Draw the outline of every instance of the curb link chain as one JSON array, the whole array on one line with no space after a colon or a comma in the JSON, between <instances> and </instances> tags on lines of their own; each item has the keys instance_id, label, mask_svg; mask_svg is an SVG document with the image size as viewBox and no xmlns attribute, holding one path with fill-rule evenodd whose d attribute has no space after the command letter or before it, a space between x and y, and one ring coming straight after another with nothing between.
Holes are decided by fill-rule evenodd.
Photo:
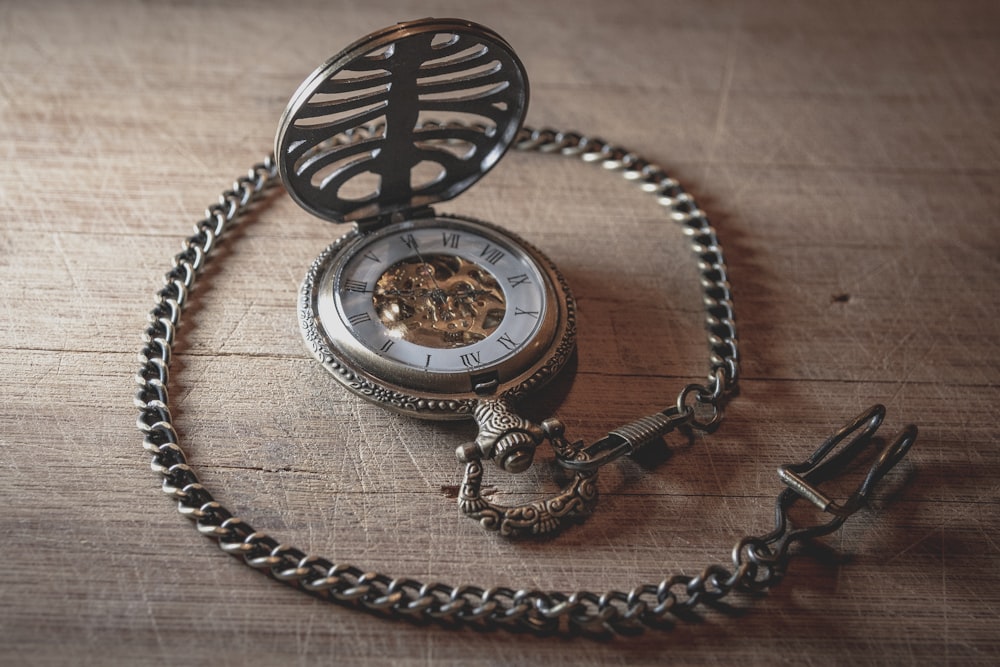
<instances>
[{"instance_id":1,"label":"curb link chain","mask_svg":"<svg viewBox=\"0 0 1000 667\"><path fill-rule=\"evenodd\" d=\"M693 609L716 602L732 591L761 592L782 580L791 543L830 532L842 523L848 512L822 527L792 528L787 508L803 495L789 487L778 497L777 528L763 537L744 537L733 547L731 568L713 563L696 575L675 574L657 583L640 584L629 591L563 593L501 587L456 586L395 577L307 554L249 526L214 499L188 464L171 417L168 397L169 369L183 309L199 275L217 242L276 184L276 164L270 156L232 184L208 210L175 257L148 317L135 378L139 388L135 396L144 449L152 455L151 468L162 476L162 491L177 501L178 512L192 520L200 533L216 540L223 551L282 582L329 601L350 605L386 616L542 633L568 632L637 634L645 628L672 628L674 618L690 620ZM689 195L659 167L623 149L576 134L524 128L518 138L517 149L564 153L618 171L655 195L690 236L698 258L704 290L712 368L707 384L689 384L663 414L672 425L683 421L696 428L709 428L721 418L720 399L734 388L737 377L737 351L731 299L722 254L715 233ZM916 434L899 439L847 504L851 512L861 505L874 483L900 459ZM812 474L838 461L817 462L852 431L846 428L806 462L789 468L803 487L811 490ZM356 141L372 130L362 128L339 139L345 142ZM708 405L708 418L696 417L696 411Z\"/></svg>"},{"instance_id":2,"label":"curb link chain","mask_svg":"<svg viewBox=\"0 0 1000 667\"><path fill-rule=\"evenodd\" d=\"M683 414L687 424L700 430L708 430L721 420L721 403L723 396L734 390L738 377L738 352L731 291L728 279L728 272L716 231L709 223L706 213L699 208L690 194L661 167L628 150L598 139L571 132L561 132L550 129L533 129L524 127L513 144L517 150L553 153L577 157L584 162L598 164L608 171L620 171L625 180L636 183L640 189L654 197L659 204L669 211L669 218L680 226L689 239L698 264L710 355L710 371L706 384L690 384L681 391L676 402L677 412ZM695 415L699 406L709 408L707 418Z\"/></svg>"},{"instance_id":3,"label":"curb link chain","mask_svg":"<svg viewBox=\"0 0 1000 667\"><path fill-rule=\"evenodd\" d=\"M724 399L737 388L739 358L731 290L721 244L704 211L699 208L690 194L660 166L624 148L577 133L543 129L522 128L514 144L517 150L560 154L598 165L606 170L620 172L625 180L636 183L640 189L654 197L689 239L699 272L709 349L710 372L705 384L690 383L680 391L674 404L655 414L643 417L609 432L606 437L584 448L573 458L560 456L557 461L565 468L579 472L593 471L623 456L632 454L656 442L676 428L683 427L704 431L712 431L722 419Z\"/></svg>"}]
</instances>

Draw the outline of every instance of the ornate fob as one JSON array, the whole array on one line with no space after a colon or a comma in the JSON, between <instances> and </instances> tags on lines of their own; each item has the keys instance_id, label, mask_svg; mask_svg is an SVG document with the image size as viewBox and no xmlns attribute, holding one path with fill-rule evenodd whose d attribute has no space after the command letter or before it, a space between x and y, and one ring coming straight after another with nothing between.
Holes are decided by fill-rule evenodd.
<instances>
[{"instance_id":1,"label":"ornate fob","mask_svg":"<svg viewBox=\"0 0 1000 667\"><path fill-rule=\"evenodd\" d=\"M300 325L311 352L341 383L364 398L406 414L431 419L475 418L480 430L475 442L458 448L459 459L468 464L459 505L487 526L507 533L551 531L562 517L588 510L597 493L588 473L580 473L557 498L516 508L496 507L480 496L481 459L491 458L507 471L520 472L530 466L536 446L547 438L566 456L561 424L551 419L537 426L516 413L516 400L550 380L570 358L575 344L574 301L561 275L543 254L510 232L479 220L436 214L430 205L456 197L493 167L516 138L527 108L528 86L524 68L508 44L490 29L462 20L427 19L399 24L363 38L316 69L297 90L282 116L276 140L279 173L290 195L306 210L331 222L354 223L354 228L327 248L314 262L302 285L299 308Z\"/></svg>"}]
</instances>

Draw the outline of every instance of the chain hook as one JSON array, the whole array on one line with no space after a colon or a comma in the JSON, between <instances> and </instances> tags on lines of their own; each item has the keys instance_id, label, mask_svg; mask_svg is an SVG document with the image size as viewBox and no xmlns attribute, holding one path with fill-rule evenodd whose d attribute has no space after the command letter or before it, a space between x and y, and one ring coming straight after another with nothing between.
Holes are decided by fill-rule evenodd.
<instances>
[{"instance_id":1,"label":"chain hook","mask_svg":"<svg viewBox=\"0 0 1000 667\"><path fill-rule=\"evenodd\" d=\"M845 520L865 504L875 486L905 455L917 437L917 426L909 425L893 440L884 446L855 491L842 503L831 500L817 486L842 474L870 442L884 419L886 411L884 406L876 404L849 423L828 439L807 459L800 463L780 466L777 474L788 487L779 495L776 508L776 530L764 541L779 542L779 552L786 551L790 543L828 534L841 526ZM788 531L788 510L800 498L804 498L826 513L834 516L828 523Z\"/></svg>"}]
</instances>

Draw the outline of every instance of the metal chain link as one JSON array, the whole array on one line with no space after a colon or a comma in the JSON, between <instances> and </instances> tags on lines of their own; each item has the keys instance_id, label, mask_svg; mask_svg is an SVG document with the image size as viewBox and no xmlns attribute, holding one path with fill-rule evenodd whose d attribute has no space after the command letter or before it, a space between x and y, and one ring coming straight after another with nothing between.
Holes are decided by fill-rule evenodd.
<instances>
[{"instance_id":1,"label":"metal chain link","mask_svg":"<svg viewBox=\"0 0 1000 667\"><path fill-rule=\"evenodd\" d=\"M738 350L732 298L724 255L715 230L710 224L706 213L699 208L690 194L661 167L631 151L599 139L571 132L560 132L555 130L523 128L514 145L518 150L560 154L579 158L584 162L595 163L610 171L620 171L626 180L637 183L641 190L652 195L660 205L669 211L670 218L680 226L689 239L698 264L710 353L710 371L706 384L690 384L681 391L676 402L677 411L687 416L688 425L704 430L714 425L721 416L721 398L734 388L738 378ZM709 420L703 421L694 414L696 405L711 406Z\"/></svg>"},{"instance_id":2,"label":"metal chain link","mask_svg":"<svg viewBox=\"0 0 1000 667\"><path fill-rule=\"evenodd\" d=\"M790 487L779 496L776 529L763 537L744 537L732 550L732 567L712 564L696 575L678 574L626 590L564 592L431 583L374 572L308 554L252 528L216 501L188 464L171 417L168 398L169 370L182 314L197 279L217 243L275 183L276 165L270 156L234 183L206 213L175 258L148 318L136 381L137 426L144 436L143 447L152 455L151 468L162 476L162 490L177 501L178 512L192 519L199 532L216 540L223 551L285 583L323 599L390 616L546 633L563 631L634 634L647 627L670 628L672 618L686 619L694 608L717 601L733 591L759 592L779 582L785 570L791 543L836 529L848 514L820 527L793 528L787 508L804 495ZM712 372L706 384L689 384L663 414L671 424L708 428L720 418L720 400L737 382L737 345L727 273L716 234L692 199L661 168L628 151L583 135L525 128L517 140L517 149L567 154L619 171L656 197L690 236L698 259L705 297ZM874 482L902 457L915 435L908 432L869 474L865 484L847 505L851 512L862 503ZM818 463L844 435L804 463L790 467L799 485L814 494L811 474L832 462ZM703 406L710 408L707 420L694 414ZM655 425L636 428L643 432L657 429ZM348 134L341 141L357 140Z\"/></svg>"},{"instance_id":3,"label":"metal chain link","mask_svg":"<svg viewBox=\"0 0 1000 667\"><path fill-rule=\"evenodd\" d=\"M658 413L642 417L609 432L608 436L585 448L577 459L558 458L559 463L570 470L591 471L661 440L670 431L683 426L705 431L715 428L722 419L724 400L737 384L739 358L732 297L724 255L715 230L692 196L660 166L626 149L593 137L550 129L523 128L514 144L517 150L560 154L598 165L607 170L620 172L625 180L636 183L640 189L654 197L689 238L699 272L709 349L710 371L705 384L697 383L687 384L679 393L675 402Z\"/></svg>"}]
</instances>

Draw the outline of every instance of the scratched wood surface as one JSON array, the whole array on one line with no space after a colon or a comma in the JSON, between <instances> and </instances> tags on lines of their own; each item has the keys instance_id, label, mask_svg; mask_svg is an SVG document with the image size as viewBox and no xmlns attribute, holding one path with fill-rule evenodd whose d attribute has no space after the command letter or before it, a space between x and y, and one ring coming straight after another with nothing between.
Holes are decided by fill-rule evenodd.
<instances>
[{"instance_id":1,"label":"scratched wood surface","mask_svg":"<svg viewBox=\"0 0 1000 667\"><path fill-rule=\"evenodd\" d=\"M995 664L1000 660L998 510L1000 215L1000 8L993 2L509 2L241 2L6 2L0 5L0 445L0 663L98 665L193 664L705 664ZM458 515L453 498L460 471L451 452L470 435L469 426L422 423L387 413L345 394L305 352L295 322L296 287L311 260L338 232L281 199L227 242L185 322L171 397L187 452L211 491L253 525L310 552L397 575L449 582L565 591L623 589L724 561L738 537L768 530L778 465L802 459L837 426L876 400L889 406L886 431L919 422L920 441L867 510L793 563L786 580L765 597L732 599L738 613L705 612L701 622L608 643L417 627L318 602L249 570L197 534L160 493L134 426L132 374L146 311L180 239L222 188L269 149L280 111L302 77L335 51L372 29L426 15L461 16L491 25L514 45L532 77L531 123L597 134L659 160L694 191L716 224L729 257L743 355L741 388L716 434L671 442L671 457L653 468L625 461L601 475L602 502L590 521L546 542L504 541ZM552 156L510 155L486 180L443 208L502 223L544 248L562 268L579 297L581 335L575 372L541 403L561 416L574 436L591 440L625 420L660 409L707 368L694 266L680 231L664 223L656 204L611 174ZM523 480L487 473L501 500L547 484L543 467Z\"/></svg>"}]
</instances>

